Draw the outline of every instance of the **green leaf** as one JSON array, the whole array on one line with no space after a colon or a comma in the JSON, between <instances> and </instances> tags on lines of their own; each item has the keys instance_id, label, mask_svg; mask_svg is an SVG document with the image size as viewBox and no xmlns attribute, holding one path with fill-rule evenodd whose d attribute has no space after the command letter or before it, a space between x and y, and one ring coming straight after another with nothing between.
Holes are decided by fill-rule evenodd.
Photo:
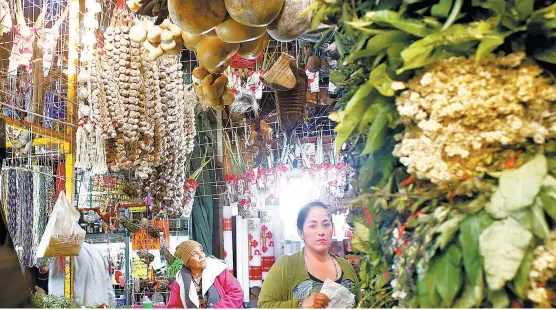
<instances>
[{"instance_id":1,"label":"green leaf","mask_svg":"<svg viewBox=\"0 0 556 310\"><path fill-rule=\"evenodd\" d=\"M547 49L543 49L539 52L534 54L534 58L541 61L553 64L556 64L556 46L553 46Z\"/></svg>"},{"instance_id":2,"label":"green leaf","mask_svg":"<svg viewBox=\"0 0 556 310\"><path fill-rule=\"evenodd\" d=\"M441 224L436 231L440 233L440 235L437 239L436 243L442 250L450 243L460 227L460 223L465 219L466 215L462 214L456 214L454 217Z\"/></svg>"},{"instance_id":3,"label":"green leaf","mask_svg":"<svg viewBox=\"0 0 556 310\"><path fill-rule=\"evenodd\" d=\"M455 297L462 286L461 267L462 252L460 248L453 243L439 259L438 264L435 269L435 280L436 288L442 299L441 307L450 307Z\"/></svg>"},{"instance_id":4,"label":"green leaf","mask_svg":"<svg viewBox=\"0 0 556 310\"><path fill-rule=\"evenodd\" d=\"M431 34L426 37L419 40L410 45L407 49L402 52L402 57L405 63L411 62L413 58L417 57L421 53L425 51L431 52L435 48L448 45L452 45L456 46L460 44L472 41L477 41L482 39L482 32L490 31L487 27L486 30L482 23L477 23L472 25L464 25L458 24L454 25L442 32L436 32Z\"/></svg>"},{"instance_id":5,"label":"green leaf","mask_svg":"<svg viewBox=\"0 0 556 310\"><path fill-rule=\"evenodd\" d=\"M499 184L502 195L504 199L504 206L509 211L514 211L531 205L540 191L543 180L547 173L547 162L544 155L539 154L518 169L503 171L501 174Z\"/></svg>"},{"instance_id":6,"label":"green leaf","mask_svg":"<svg viewBox=\"0 0 556 310\"><path fill-rule=\"evenodd\" d=\"M502 19L506 10L506 0L486 0L488 1L480 0L473 0L472 2L472 6L477 6L494 11L497 23L499 23Z\"/></svg>"},{"instance_id":7,"label":"green leaf","mask_svg":"<svg viewBox=\"0 0 556 310\"><path fill-rule=\"evenodd\" d=\"M371 271L372 269L369 262L367 258L366 257L361 260L360 268L361 286L362 289L371 288L368 286L370 286L372 279Z\"/></svg>"},{"instance_id":8,"label":"green leaf","mask_svg":"<svg viewBox=\"0 0 556 310\"><path fill-rule=\"evenodd\" d=\"M464 288L460 298L454 303L453 308L468 308L479 307L483 301L484 295L484 278L483 273L482 266L479 266L477 270L478 276L476 282L472 282L467 276L464 280Z\"/></svg>"},{"instance_id":9,"label":"green leaf","mask_svg":"<svg viewBox=\"0 0 556 310\"><path fill-rule=\"evenodd\" d=\"M336 149L339 153L343 145L360 122L364 113L370 104L372 96L369 96L373 90L373 86L368 83L365 83L359 87L356 93L351 97L344 110L345 115L341 122L336 126L334 130L337 134L336 141Z\"/></svg>"},{"instance_id":10,"label":"green leaf","mask_svg":"<svg viewBox=\"0 0 556 310\"><path fill-rule=\"evenodd\" d=\"M463 220L460 228L459 241L462 248L463 256L463 262L467 276L470 280L471 283L478 283L478 279L481 274L482 277L482 268L483 262L479 248L479 238L484 229L486 229L493 221L485 210L478 213L470 215Z\"/></svg>"},{"instance_id":11,"label":"green leaf","mask_svg":"<svg viewBox=\"0 0 556 310\"><path fill-rule=\"evenodd\" d=\"M492 303L492 307L495 308L508 308L510 304L510 301L507 292L502 287L502 289L494 291L492 290L488 290L487 297L488 300Z\"/></svg>"},{"instance_id":12,"label":"green leaf","mask_svg":"<svg viewBox=\"0 0 556 310\"><path fill-rule=\"evenodd\" d=\"M365 17L369 20L378 23L384 24L388 24L395 28L418 37L424 37L432 33L432 30L426 26L423 22L413 19L406 19L402 18L398 12L387 10L382 10L378 11L370 11L366 13Z\"/></svg>"},{"instance_id":13,"label":"green leaf","mask_svg":"<svg viewBox=\"0 0 556 310\"><path fill-rule=\"evenodd\" d=\"M360 252L370 254L374 252L371 246L368 241L370 240L371 228L364 224L356 221L354 224L355 232L352 244L353 249Z\"/></svg>"},{"instance_id":14,"label":"green leaf","mask_svg":"<svg viewBox=\"0 0 556 310\"><path fill-rule=\"evenodd\" d=\"M556 222L556 179L550 175L547 175L543 182L543 187L541 192L539 196L541 202L545 210L550 217Z\"/></svg>"},{"instance_id":15,"label":"green leaf","mask_svg":"<svg viewBox=\"0 0 556 310\"><path fill-rule=\"evenodd\" d=\"M478 212L484 209L486 204L487 204L488 200L487 196L483 194L480 194L477 198L470 202L466 202L462 207L457 209L467 214L473 214Z\"/></svg>"},{"instance_id":16,"label":"green leaf","mask_svg":"<svg viewBox=\"0 0 556 310\"><path fill-rule=\"evenodd\" d=\"M387 48L395 43L406 43L411 40L412 36L405 32L397 30L389 30L378 34L374 36L368 40L366 46L366 50L374 54L376 54L382 50Z\"/></svg>"},{"instance_id":17,"label":"green leaf","mask_svg":"<svg viewBox=\"0 0 556 310\"><path fill-rule=\"evenodd\" d=\"M546 240L548 239L550 234L548 226L541 203L540 202L537 204L535 204L529 208L521 209L512 213L512 217L518 221L522 226L533 233L533 234L541 239Z\"/></svg>"},{"instance_id":18,"label":"green leaf","mask_svg":"<svg viewBox=\"0 0 556 310\"><path fill-rule=\"evenodd\" d=\"M480 251L481 255L484 259L484 267L486 274L486 281L490 290L498 291L503 288L506 282L512 280L516 275L520 265L532 239L532 234L521 226L515 219L510 217L503 220L496 221L481 233L479 241Z\"/></svg>"},{"instance_id":19,"label":"green leaf","mask_svg":"<svg viewBox=\"0 0 556 310\"><path fill-rule=\"evenodd\" d=\"M433 5L431 9L431 15L437 17L441 17L446 18L449 14L453 4L453 0L440 0L438 4Z\"/></svg>"},{"instance_id":20,"label":"green leaf","mask_svg":"<svg viewBox=\"0 0 556 310\"><path fill-rule=\"evenodd\" d=\"M504 43L504 36L498 35L489 35L484 38L483 38L480 43L477 49L475 56L475 58L477 62L484 58L487 55L493 52L496 48Z\"/></svg>"},{"instance_id":21,"label":"green leaf","mask_svg":"<svg viewBox=\"0 0 556 310\"><path fill-rule=\"evenodd\" d=\"M370 104L369 99L365 98L360 100L354 105L349 114L346 113L344 117L340 123L336 126L334 130L337 134L335 144L336 142L336 151L339 152L346 141L347 141L351 134L358 125L365 111Z\"/></svg>"},{"instance_id":22,"label":"green leaf","mask_svg":"<svg viewBox=\"0 0 556 310\"><path fill-rule=\"evenodd\" d=\"M388 96L389 97L394 96L395 92L392 88L392 81L386 72L387 65L384 62L371 71L369 78L369 82L384 96Z\"/></svg>"},{"instance_id":23,"label":"green leaf","mask_svg":"<svg viewBox=\"0 0 556 310\"><path fill-rule=\"evenodd\" d=\"M383 105L382 103L377 103L378 98L365 112L361 121L359 124L358 129L360 131L364 131L367 127L368 125L374 121L380 110Z\"/></svg>"},{"instance_id":24,"label":"green leaf","mask_svg":"<svg viewBox=\"0 0 556 310\"><path fill-rule=\"evenodd\" d=\"M441 304L441 297L438 292L437 289L435 276L436 272L435 271L437 263L437 260L433 260L429 265L429 268L423 276L419 275L419 279L417 283L417 297L419 304L421 308L438 308Z\"/></svg>"},{"instance_id":25,"label":"green leaf","mask_svg":"<svg viewBox=\"0 0 556 310\"><path fill-rule=\"evenodd\" d=\"M548 215L555 221L556 221L556 199L555 199L548 194L543 192L542 191L539 197L541 200L544 208Z\"/></svg>"},{"instance_id":26,"label":"green leaf","mask_svg":"<svg viewBox=\"0 0 556 310\"><path fill-rule=\"evenodd\" d=\"M397 158L393 156L392 152L395 144L393 143L385 143L381 149L372 154L372 156L368 156L361 168L359 175L359 186L363 191L367 191L371 186L381 188L387 183L390 176L397 163Z\"/></svg>"},{"instance_id":27,"label":"green leaf","mask_svg":"<svg viewBox=\"0 0 556 310\"><path fill-rule=\"evenodd\" d=\"M346 105L344 110L345 114L351 114L351 112L356 104L362 100L367 99L373 90L373 86L369 83L363 83L357 90Z\"/></svg>"},{"instance_id":28,"label":"green leaf","mask_svg":"<svg viewBox=\"0 0 556 310\"><path fill-rule=\"evenodd\" d=\"M329 77L330 81L336 84L339 84L344 82L346 78L339 70L334 70L330 73Z\"/></svg>"},{"instance_id":29,"label":"green leaf","mask_svg":"<svg viewBox=\"0 0 556 310\"><path fill-rule=\"evenodd\" d=\"M487 22L480 22L476 23L463 25L457 24L451 26L444 31L440 32L435 32L413 43L401 53L404 61L404 68L398 70L398 73L408 70L422 67L453 55L453 53L439 47L450 47L451 50L459 50L468 43L473 43L481 40L486 36L493 33L492 27Z\"/></svg>"},{"instance_id":30,"label":"green leaf","mask_svg":"<svg viewBox=\"0 0 556 310\"><path fill-rule=\"evenodd\" d=\"M345 47L340 36L339 32L336 31L334 34L334 41L336 44L338 53L339 53L341 58L343 58L346 52L345 49Z\"/></svg>"},{"instance_id":31,"label":"green leaf","mask_svg":"<svg viewBox=\"0 0 556 310\"><path fill-rule=\"evenodd\" d=\"M544 240L549 240L550 236L550 230L547 223L543 208L542 203L538 197L537 200L538 202L533 205L529 210L531 221L533 228L532 230L534 235Z\"/></svg>"},{"instance_id":32,"label":"green leaf","mask_svg":"<svg viewBox=\"0 0 556 310\"><path fill-rule=\"evenodd\" d=\"M509 216L509 213L505 206L505 202L500 188L497 188L493 195L492 196L490 201L485 205L485 209L493 218L497 219L501 219L505 218Z\"/></svg>"},{"instance_id":33,"label":"green leaf","mask_svg":"<svg viewBox=\"0 0 556 310\"><path fill-rule=\"evenodd\" d=\"M463 4L463 0L455 0L455 2L450 13L450 14L441 29L441 31L443 31L447 29L455 22L461 10Z\"/></svg>"},{"instance_id":34,"label":"green leaf","mask_svg":"<svg viewBox=\"0 0 556 310\"><path fill-rule=\"evenodd\" d=\"M521 21L526 19L532 14L534 7L534 1L532 0L515 0L515 7L518 13L519 19Z\"/></svg>"},{"instance_id":35,"label":"green leaf","mask_svg":"<svg viewBox=\"0 0 556 310\"><path fill-rule=\"evenodd\" d=\"M531 249L526 252L526 253L522 263L514 280L515 293L520 298L524 300L527 299L527 293L529 289L529 274L531 269L533 258L533 250Z\"/></svg>"},{"instance_id":36,"label":"green leaf","mask_svg":"<svg viewBox=\"0 0 556 310\"><path fill-rule=\"evenodd\" d=\"M387 51L388 63L390 68L396 69L402 66L403 64L403 60L401 56L401 52L406 48L406 44L402 43L396 43L388 47Z\"/></svg>"},{"instance_id":37,"label":"green leaf","mask_svg":"<svg viewBox=\"0 0 556 310\"><path fill-rule=\"evenodd\" d=\"M440 48L436 50L431 54L434 48L429 47L422 50L413 50L412 52L416 53L415 56L412 56L409 62L404 61L404 66L396 71L397 74L400 74L408 70L421 68L438 62L441 60L449 58L455 55L443 48ZM403 53L402 56L403 59Z\"/></svg>"},{"instance_id":38,"label":"green leaf","mask_svg":"<svg viewBox=\"0 0 556 310\"><path fill-rule=\"evenodd\" d=\"M382 107L373 122L369 130L366 140L366 144L364 149L361 154L364 155L372 153L377 150L382 146L384 140L385 128L388 123L389 118L388 117L389 109L386 107Z\"/></svg>"}]
</instances>

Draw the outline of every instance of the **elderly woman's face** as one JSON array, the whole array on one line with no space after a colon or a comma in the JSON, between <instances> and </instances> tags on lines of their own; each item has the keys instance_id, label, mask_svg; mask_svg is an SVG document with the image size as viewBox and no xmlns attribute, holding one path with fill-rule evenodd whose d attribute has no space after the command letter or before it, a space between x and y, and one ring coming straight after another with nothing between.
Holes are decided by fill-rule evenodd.
<instances>
[{"instance_id":1,"label":"elderly woman's face","mask_svg":"<svg viewBox=\"0 0 556 310\"><path fill-rule=\"evenodd\" d=\"M202 247L198 247L192 254L187 263L187 266L192 270L203 270L206 266L206 256L204 252Z\"/></svg>"}]
</instances>

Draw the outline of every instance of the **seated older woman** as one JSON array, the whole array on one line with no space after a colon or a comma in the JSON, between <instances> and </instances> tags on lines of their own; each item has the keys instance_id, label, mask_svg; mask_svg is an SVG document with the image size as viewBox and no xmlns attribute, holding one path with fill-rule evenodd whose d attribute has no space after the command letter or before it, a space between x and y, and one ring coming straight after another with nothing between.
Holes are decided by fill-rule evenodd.
<instances>
[{"instance_id":1,"label":"seated older woman","mask_svg":"<svg viewBox=\"0 0 556 310\"><path fill-rule=\"evenodd\" d=\"M168 304L168 308L243 308L243 292L239 282L227 269L227 263L221 260L211 256L207 257L204 252L202 245L197 242L192 240L181 242L176 249L176 256L180 258L184 263L181 269L176 276L176 281L170 286L171 290L170 299Z\"/></svg>"}]
</instances>

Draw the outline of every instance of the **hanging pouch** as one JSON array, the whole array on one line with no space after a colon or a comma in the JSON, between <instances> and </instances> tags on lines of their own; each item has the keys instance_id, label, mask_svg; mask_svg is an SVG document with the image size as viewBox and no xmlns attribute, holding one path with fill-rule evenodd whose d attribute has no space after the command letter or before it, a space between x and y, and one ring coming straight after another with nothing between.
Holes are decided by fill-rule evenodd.
<instances>
[{"instance_id":1,"label":"hanging pouch","mask_svg":"<svg viewBox=\"0 0 556 310\"><path fill-rule=\"evenodd\" d=\"M75 208L71 207L69 202L66 197L65 193L61 191L54 208L50 216L43 236L37 250L37 258L49 257L70 256L75 256L79 255L86 233L78 224L79 217L79 213Z\"/></svg>"}]
</instances>

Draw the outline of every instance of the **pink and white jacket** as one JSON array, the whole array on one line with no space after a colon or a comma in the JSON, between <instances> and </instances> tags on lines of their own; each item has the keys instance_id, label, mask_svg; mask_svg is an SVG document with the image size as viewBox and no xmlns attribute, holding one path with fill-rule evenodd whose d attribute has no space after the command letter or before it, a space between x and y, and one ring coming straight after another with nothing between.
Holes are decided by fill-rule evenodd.
<instances>
[{"instance_id":1,"label":"pink and white jacket","mask_svg":"<svg viewBox=\"0 0 556 310\"><path fill-rule=\"evenodd\" d=\"M204 297L213 285L220 297L218 303L212 304L207 299L207 308L243 308L243 292L239 282L227 268L227 263L216 258L206 257L207 264L202 274L202 292ZM199 308L199 299L194 285L190 280L185 288L184 280L181 272L177 272L176 281L170 285L171 291L167 308L187 308L186 305L193 305Z\"/></svg>"}]
</instances>

